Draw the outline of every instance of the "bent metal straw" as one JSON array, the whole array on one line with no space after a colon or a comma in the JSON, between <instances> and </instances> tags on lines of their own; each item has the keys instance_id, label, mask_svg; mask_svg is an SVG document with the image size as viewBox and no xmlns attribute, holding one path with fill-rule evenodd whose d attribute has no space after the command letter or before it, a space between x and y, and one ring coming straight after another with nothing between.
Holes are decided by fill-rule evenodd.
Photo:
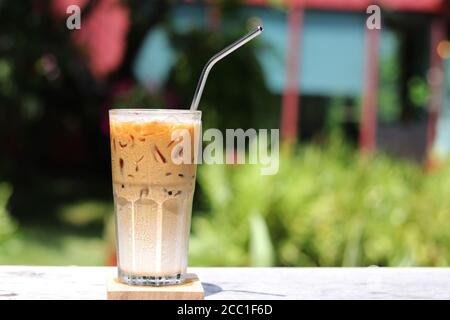
<instances>
[{"instance_id":1,"label":"bent metal straw","mask_svg":"<svg viewBox=\"0 0 450 320\"><path fill-rule=\"evenodd\" d=\"M197 110L200 99L209 73L212 68L217 62L237 49L262 33L263 28L260 24L256 29L250 32L215 55L209 60L203 69L191 104L190 110Z\"/></svg>"}]
</instances>

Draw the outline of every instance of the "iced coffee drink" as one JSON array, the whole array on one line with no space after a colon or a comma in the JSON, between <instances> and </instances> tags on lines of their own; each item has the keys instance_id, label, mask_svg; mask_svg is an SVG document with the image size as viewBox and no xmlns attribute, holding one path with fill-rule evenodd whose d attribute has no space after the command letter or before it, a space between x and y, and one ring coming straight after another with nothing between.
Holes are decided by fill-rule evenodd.
<instances>
[{"instance_id":1,"label":"iced coffee drink","mask_svg":"<svg viewBox=\"0 0 450 320\"><path fill-rule=\"evenodd\" d=\"M127 284L142 285L165 285L181 283L187 266L188 246L192 205L196 173L195 155L197 151L199 133L201 126L201 112L185 110L127 109L110 110L110 128L113 192L114 196L116 227L116 247L119 276L119 280ZM174 132L188 132L189 135L174 137ZM179 162L187 157L182 152L188 152L190 161ZM190 139L186 142L181 143L180 139ZM174 154L179 156L177 161L173 158ZM186 146L191 149L185 151Z\"/></svg>"}]
</instances>

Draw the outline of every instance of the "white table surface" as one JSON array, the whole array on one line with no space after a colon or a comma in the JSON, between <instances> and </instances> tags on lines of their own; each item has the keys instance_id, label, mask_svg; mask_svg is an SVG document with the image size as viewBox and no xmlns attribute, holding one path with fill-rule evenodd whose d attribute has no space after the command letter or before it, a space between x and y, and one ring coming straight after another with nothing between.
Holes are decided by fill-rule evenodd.
<instances>
[{"instance_id":1,"label":"white table surface","mask_svg":"<svg viewBox=\"0 0 450 320\"><path fill-rule=\"evenodd\" d=\"M367 268L191 268L187 270L198 275L205 289L205 299L229 299L233 300L260 299L450 299L450 268L382 268L371 267ZM106 299L106 280L109 274L114 274L116 269L111 267L58 267L0 266L0 299Z\"/></svg>"}]
</instances>

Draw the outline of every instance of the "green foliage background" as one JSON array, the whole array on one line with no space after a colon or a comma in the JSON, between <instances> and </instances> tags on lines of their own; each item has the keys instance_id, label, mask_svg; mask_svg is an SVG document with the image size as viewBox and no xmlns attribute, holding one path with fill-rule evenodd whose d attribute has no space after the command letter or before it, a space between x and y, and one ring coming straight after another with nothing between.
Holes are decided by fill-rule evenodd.
<instances>
[{"instance_id":1,"label":"green foliage background","mask_svg":"<svg viewBox=\"0 0 450 320\"><path fill-rule=\"evenodd\" d=\"M199 183L207 211L197 212L193 224L193 234L191 244L191 261L197 265L271 265L294 266L367 266L371 265L396 266L444 266L449 264L450 254L450 170L448 166L435 173L426 173L417 165L392 159L380 154L370 158L362 158L336 139L324 148L312 145L300 147L294 154L284 152L281 157L279 174L272 176L261 176L257 166L201 166L199 174Z\"/></svg>"}]
</instances>

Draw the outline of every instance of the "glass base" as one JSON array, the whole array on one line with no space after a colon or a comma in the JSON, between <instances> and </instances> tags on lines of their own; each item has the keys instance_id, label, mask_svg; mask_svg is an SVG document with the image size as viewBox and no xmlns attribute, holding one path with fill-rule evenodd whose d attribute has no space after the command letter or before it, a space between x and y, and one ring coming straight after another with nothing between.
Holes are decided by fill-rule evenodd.
<instances>
[{"instance_id":1,"label":"glass base","mask_svg":"<svg viewBox=\"0 0 450 320\"><path fill-rule=\"evenodd\" d=\"M118 271L118 277L120 282L130 285L145 286L164 286L175 285L180 284L184 282L184 280L181 273L171 275L157 276L152 276L138 275L130 273L124 271L119 268Z\"/></svg>"}]
</instances>

